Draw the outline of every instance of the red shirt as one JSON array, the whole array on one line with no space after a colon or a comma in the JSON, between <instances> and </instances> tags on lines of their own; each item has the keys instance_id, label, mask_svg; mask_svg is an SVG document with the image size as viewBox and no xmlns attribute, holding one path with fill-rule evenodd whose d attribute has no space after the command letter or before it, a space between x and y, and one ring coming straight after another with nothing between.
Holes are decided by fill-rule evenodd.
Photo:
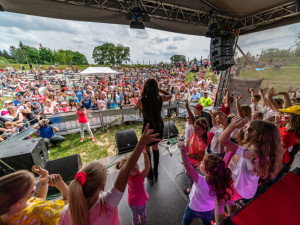
<instances>
[{"instance_id":1,"label":"red shirt","mask_svg":"<svg viewBox=\"0 0 300 225\"><path fill-rule=\"evenodd\" d=\"M292 146L297 144L297 139L296 132L286 132L286 127L283 127L279 128L279 129L281 137L282 145L285 150L283 157L282 163L288 163L290 159L289 154L289 153L288 149Z\"/></svg>"},{"instance_id":2,"label":"red shirt","mask_svg":"<svg viewBox=\"0 0 300 225\"><path fill-rule=\"evenodd\" d=\"M226 114L228 116L230 113L230 107L225 107L225 106L223 103L222 106L220 110Z\"/></svg>"},{"instance_id":3,"label":"red shirt","mask_svg":"<svg viewBox=\"0 0 300 225\"><path fill-rule=\"evenodd\" d=\"M78 123L87 123L88 121L87 116L83 114L83 112L82 111L78 111Z\"/></svg>"}]
</instances>

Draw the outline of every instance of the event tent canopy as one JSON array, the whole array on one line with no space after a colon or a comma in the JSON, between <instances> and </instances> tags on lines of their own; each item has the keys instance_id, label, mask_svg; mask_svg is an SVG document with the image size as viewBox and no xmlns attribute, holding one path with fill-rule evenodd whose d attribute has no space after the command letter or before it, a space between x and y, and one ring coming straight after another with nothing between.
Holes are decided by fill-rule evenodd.
<instances>
[{"instance_id":1,"label":"event tent canopy","mask_svg":"<svg viewBox=\"0 0 300 225\"><path fill-rule=\"evenodd\" d=\"M89 67L87 68L81 72L79 73L83 75L96 74L119 74L119 72L113 70L108 67Z\"/></svg>"},{"instance_id":2,"label":"event tent canopy","mask_svg":"<svg viewBox=\"0 0 300 225\"><path fill-rule=\"evenodd\" d=\"M207 18L212 8L217 14L218 22L224 27L228 26L240 29L240 35L300 22L300 9L295 0L196 0L141 0L144 9L148 14L150 18L150 22L144 22L145 27L180 33L196 35L205 35L208 29L208 22ZM0 3L5 11L40 16L71 20L96 22L129 25L131 21L125 19L126 15L131 9L131 1L127 0L25 0L0 0Z\"/></svg>"}]
</instances>

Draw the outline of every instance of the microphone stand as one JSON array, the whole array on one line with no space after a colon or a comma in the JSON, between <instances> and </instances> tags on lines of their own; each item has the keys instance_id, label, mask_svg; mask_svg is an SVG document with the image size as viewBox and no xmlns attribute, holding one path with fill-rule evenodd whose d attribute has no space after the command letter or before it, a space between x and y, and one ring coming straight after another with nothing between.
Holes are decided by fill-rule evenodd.
<instances>
[{"instance_id":1,"label":"microphone stand","mask_svg":"<svg viewBox=\"0 0 300 225\"><path fill-rule=\"evenodd\" d=\"M165 146L161 144L159 144L160 146L165 147L165 151L166 149L169 153L171 157L172 155L170 144L169 137L170 139L170 127L171 111L170 109L171 101L170 99L168 106L168 131L167 142L167 146Z\"/></svg>"}]
</instances>

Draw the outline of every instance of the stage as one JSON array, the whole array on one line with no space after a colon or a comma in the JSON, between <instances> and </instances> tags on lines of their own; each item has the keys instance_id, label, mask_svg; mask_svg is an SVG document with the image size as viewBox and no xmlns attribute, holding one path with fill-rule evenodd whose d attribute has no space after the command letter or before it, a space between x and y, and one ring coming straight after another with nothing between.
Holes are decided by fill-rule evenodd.
<instances>
[{"instance_id":1,"label":"stage","mask_svg":"<svg viewBox=\"0 0 300 225\"><path fill-rule=\"evenodd\" d=\"M147 177L145 180L145 188L149 196L149 201L147 204L147 224L164 225L180 225L182 220L185 208L189 198L181 191L187 185L185 177L184 168L181 162L181 155L176 145L171 148L172 156L169 153L164 147L160 146L160 154L159 175L157 181L151 182ZM127 201L127 188L119 206L119 214L122 225L132 225L132 213ZM119 172L113 166L108 169L108 175L106 187L107 190L112 187ZM110 166L125 156L114 156L99 160L105 165ZM143 156L141 156L138 163L141 170L144 169ZM193 224L202 224L200 220L195 220Z\"/></svg>"},{"instance_id":2,"label":"stage","mask_svg":"<svg viewBox=\"0 0 300 225\"><path fill-rule=\"evenodd\" d=\"M182 192L183 188L187 186L184 170L184 168L181 162L181 156L179 150L176 145L171 148L172 156L169 153L165 148L166 144L165 143L159 147L160 151L160 159L158 180L154 182L149 181L149 179L145 178L145 186L146 190L149 195L149 201L147 205L147 224L152 225L180 225L182 220L185 208L189 198ZM108 166L108 174L106 188L107 191L112 187L118 174L118 170L114 168L115 163L124 157L129 155L130 153L109 157L100 160L104 165ZM122 225L132 225L132 213L127 202L127 190L125 190L124 195L119 205L119 214ZM297 154L291 170L297 167L300 167L300 154ZM143 156L141 156L138 163L141 170L144 168L143 160ZM196 225L200 225L202 224L201 220L196 220L191 224Z\"/></svg>"}]
</instances>

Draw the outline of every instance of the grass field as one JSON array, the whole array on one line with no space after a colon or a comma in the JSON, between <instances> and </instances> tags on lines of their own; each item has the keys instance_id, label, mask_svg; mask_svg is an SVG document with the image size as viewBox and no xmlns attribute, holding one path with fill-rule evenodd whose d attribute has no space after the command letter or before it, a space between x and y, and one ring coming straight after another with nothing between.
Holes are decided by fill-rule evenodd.
<instances>
[{"instance_id":1,"label":"grass field","mask_svg":"<svg viewBox=\"0 0 300 225\"><path fill-rule=\"evenodd\" d=\"M93 131L96 141L94 142L91 141L87 132L85 134L85 138L84 142L80 143L80 133L66 135L66 140L59 145L51 147L49 156L51 160L52 160L68 156L74 154L79 154L83 162L87 162L103 158L108 156L113 155L116 150L115 145L115 132L130 129L135 129L138 139L141 135L142 125L141 123L136 123L138 124L125 125L109 127L103 132L99 129ZM184 125L186 121L183 119L173 119L180 134L183 134L184 130Z\"/></svg>"}]
</instances>

